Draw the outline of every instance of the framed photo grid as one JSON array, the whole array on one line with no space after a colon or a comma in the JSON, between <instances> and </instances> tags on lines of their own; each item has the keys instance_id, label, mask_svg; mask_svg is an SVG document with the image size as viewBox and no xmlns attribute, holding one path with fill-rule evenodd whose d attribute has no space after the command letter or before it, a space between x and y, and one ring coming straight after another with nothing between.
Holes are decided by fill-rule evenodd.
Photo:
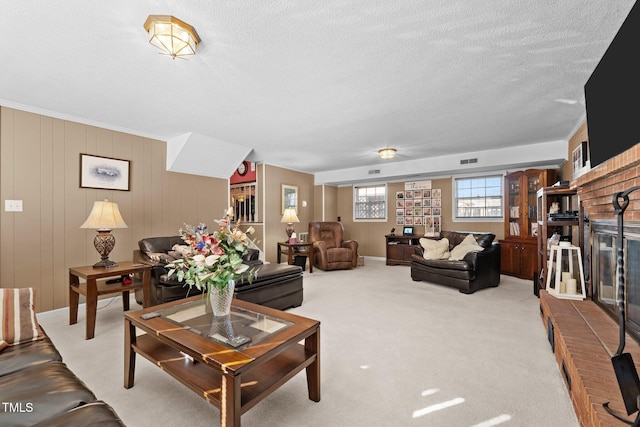
<instances>
[{"instance_id":1,"label":"framed photo grid","mask_svg":"<svg viewBox=\"0 0 640 427\"><path fill-rule=\"evenodd\" d=\"M441 189L426 189L424 190L414 190L396 191L396 225L401 226L407 225L411 226L416 225L425 225L425 236L434 236L440 233L441 229L441 207L442 203L441 194Z\"/></svg>"}]
</instances>

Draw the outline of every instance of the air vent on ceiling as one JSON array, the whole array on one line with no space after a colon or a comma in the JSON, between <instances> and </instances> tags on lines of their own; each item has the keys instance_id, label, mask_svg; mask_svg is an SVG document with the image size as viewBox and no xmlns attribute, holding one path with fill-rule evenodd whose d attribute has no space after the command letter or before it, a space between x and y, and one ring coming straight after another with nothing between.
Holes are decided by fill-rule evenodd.
<instances>
[{"instance_id":1,"label":"air vent on ceiling","mask_svg":"<svg viewBox=\"0 0 640 427\"><path fill-rule=\"evenodd\" d=\"M370 174L380 174L380 169L372 169L374 170L370 170L369 169L368 174L372 175Z\"/></svg>"},{"instance_id":2,"label":"air vent on ceiling","mask_svg":"<svg viewBox=\"0 0 640 427\"><path fill-rule=\"evenodd\" d=\"M472 158L470 159L466 159L460 160L460 164L468 164L477 163L478 161L478 159L476 158Z\"/></svg>"}]
</instances>

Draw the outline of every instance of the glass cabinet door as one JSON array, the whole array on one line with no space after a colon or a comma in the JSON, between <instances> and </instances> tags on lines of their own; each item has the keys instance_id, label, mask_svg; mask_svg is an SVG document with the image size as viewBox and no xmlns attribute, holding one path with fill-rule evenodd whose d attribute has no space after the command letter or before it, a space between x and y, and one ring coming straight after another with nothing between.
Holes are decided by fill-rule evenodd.
<instances>
[{"instance_id":1,"label":"glass cabinet door","mask_svg":"<svg viewBox=\"0 0 640 427\"><path fill-rule=\"evenodd\" d=\"M521 200L520 199L521 195L520 188L520 175L515 175L517 176L506 177L507 201L508 205L507 218L509 226L508 230L504 229L510 236L521 236L520 223L520 218L521 214L520 209Z\"/></svg>"},{"instance_id":2,"label":"glass cabinet door","mask_svg":"<svg viewBox=\"0 0 640 427\"><path fill-rule=\"evenodd\" d=\"M524 219L528 222L525 224L527 231L527 235L533 237L537 236L537 191L540 187L540 175L537 174L532 176L527 176L527 217Z\"/></svg>"}]
</instances>

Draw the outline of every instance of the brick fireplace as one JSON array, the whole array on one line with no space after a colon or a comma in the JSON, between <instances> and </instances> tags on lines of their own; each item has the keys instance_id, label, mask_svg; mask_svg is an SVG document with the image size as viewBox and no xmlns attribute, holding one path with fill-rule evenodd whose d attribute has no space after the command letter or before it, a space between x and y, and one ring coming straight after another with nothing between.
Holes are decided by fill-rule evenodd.
<instances>
[{"instance_id":1,"label":"brick fireplace","mask_svg":"<svg viewBox=\"0 0 640 427\"><path fill-rule=\"evenodd\" d=\"M619 331L617 319L592 300L574 301L557 299L541 290L540 301L542 321L549 335L560 371L563 376L578 418L582 426L623 426L628 425L617 420L605 411L602 405L606 401L619 414L631 419L636 416L627 417L620 391L611 362L611 357L616 352L619 342ZM577 189L577 195L593 230L595 224L603 224L611 229L616 227L616 218L612 203L613 194L640 185L640 143L629 150L609 160L571 182L571 187ZM640 224L640 191L631 194L629 206L624 215L625 224ZM631 353L637 368L640 372L640 344L627 334L625 352ZM585 240L591 246L594 240L593 233L585 234ZM598 260L594 259L590 262L598 268ZM592 252L585 249L585 256Z\"/></svg>"}]
</instances>

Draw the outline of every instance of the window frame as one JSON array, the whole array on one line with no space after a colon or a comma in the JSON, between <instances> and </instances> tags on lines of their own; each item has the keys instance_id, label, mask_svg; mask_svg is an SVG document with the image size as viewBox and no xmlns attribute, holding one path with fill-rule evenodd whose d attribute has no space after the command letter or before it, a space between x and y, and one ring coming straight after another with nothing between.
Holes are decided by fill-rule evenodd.
<instances>
[{"instance_id":1,"label":"window frame","mask_svg":"<svg viewBox=\"0 0 640 427\"><path fill-rule=\"evenodd\" d=\"M505 171L497 171L495 172L488 172L473 174L456 175L452 177L452 196L451 200L452 212L451 214L453 222L504 222L505 208L504 183ZM500 193L501 209L502 213L501 216L489 217L461 217L457 216L457 211L458 189L457 182L460 180L468 180L477 179L480 178L500 178Z\"/></svg>"},{"instance_id":2,"label":"window frame","mask_svg":"<svg viewBox=\"0 0 640 427\"><path fill-rule=\"evenodd\" d=\"M360 185L352 185L352 218L353 222L387 222L389 217L388 213L389 197L388 183L384 182L384 183L379 182L377 183L368 183ZM373 188L376 187L384 187L384 216L383 218L356 218L356 214L357 210L356 206L357 202L357 195L358 189L365 188Z\"/></svg>"}]
</instances>

